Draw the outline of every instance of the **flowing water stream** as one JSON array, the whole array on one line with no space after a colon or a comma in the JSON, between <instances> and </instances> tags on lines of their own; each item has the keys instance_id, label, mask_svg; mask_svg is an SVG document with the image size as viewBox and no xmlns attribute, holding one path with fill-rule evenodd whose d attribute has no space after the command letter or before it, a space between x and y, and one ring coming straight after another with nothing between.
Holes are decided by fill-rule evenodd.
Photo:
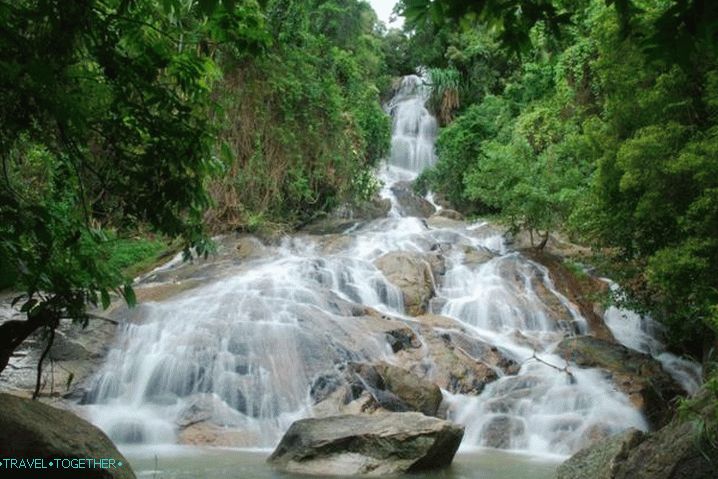
<instances>
[{"instance_id":1,"label":"flowing water stream","mask_svg":"<svg viewBox=\"0 0 718 479\"><path fill-rule=\"evenodd\" d=\"M199 275L202 285L163 301L142 303L131 315L83 402L83 411L119 444L174 444L180 440L180 429L206 419L220 428L224 444L236 447L272 448L293 421L316 413L310 392L317 379L349 361L401 363L387 339L387 332L395 322L413 328L422 344L417 360L429 378L438 372L438 362L432 355L420 320L409 316L401 292L377 267L376 259L398 252L442 258L442 266L430 275L435 291L429 311L449 319L433 329L464 335L471 344L485 345L516 365L512 374L495 367L498 378L477 394L443 391L449 418L467 427L462 452L487 447L553 458L570 455L595 437L615 433L630 427L647 429L646 420L599 370L571 368L571 375L561 370L567 363L552 352L564 337L587 332L587 323L573 304L556 290L545 268L507 247L500 232L490 224L427 220L407 216L392 187L399 182L412 179L433 162L436 121L425 107L428 91L420 77L408 76L387 108L394 121L391 156L379 173L385 184L382 194L393 203L389 217L368 222L342 235L317 236L297 235L273 246L257 246L263 254L224 264L212 274ZM651 333L644 331L643 346L631 343L639 327L625 327L613 309L606 318L620 342L645 352L665 354ZM149 276L144 282L160 281L165 273L185 267L175 262ZM438 477L470 477L471 466L459 466L459 475ZM486 458L487 464L499 457L506 463L511 456L504 453ZM272 477L259 471L250 477Z\"/></svg>"}]
</instances>

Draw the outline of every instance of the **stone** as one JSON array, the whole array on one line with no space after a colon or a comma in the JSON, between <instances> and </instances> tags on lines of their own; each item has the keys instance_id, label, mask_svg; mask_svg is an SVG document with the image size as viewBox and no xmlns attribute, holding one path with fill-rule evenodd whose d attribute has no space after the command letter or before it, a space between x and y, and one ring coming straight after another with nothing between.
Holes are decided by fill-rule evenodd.
<instances>
[{"instance_id":1,"label":"stone","mask_svg":"<svg viewBox=\"0 0 718 479\"><path fill-rule=\"evenodd\" d=\"M616 387L627 395L636 408L644 414L653 428L660 428L668 422L673 412L672 402L683 393L682 388L663 369L659 362L647 355L629 349L623 346L591 336L580 336L580 337L564 339L558 346L555 353L581 367L592 367L604 369L611 377Z\"/></svg>"},{"instance_id":2,"label":"stone","mask_svg":"<svg viewBox=\"0 0 718 479\"><path fill-rule=\"evenodd\" d=\"M592 445L576 453L559 467L557 473L557 479L714 479L718 470L718 447L714 439L706 438L696 424L715 421L718 405L715 394L704 387L690 401L691 414L687 416L676 416L668 424L657 431L645 434L632 429L621 434Z\"/></svg>"},{"instance_id":3,"label":"stone","mask_svg":"<svg viewBox=\"0 0 718 479\"><path fill-rule=\"evenodd\" d=\"M501 449L507 449L511 448L511 438L523 434L525 428L523 422L511 416L499 415L490 420L483 428L481 435L483 439L482 444L483 446Z\"/></svg>"},{"instance_id":4,"label":"stone","mask_svg":"<svg viewBox=\"0 0 718 479\"><path fill-rule=\"evenodd\" d=\"M429 416L436 416L442 401L442 393L438 386L420 377L405 369L382 362L375 364L351 363L348 370L359 379L358 383L354 381L354 385L368 389L374 395L381 406L390 411L417 411ZM393 403L383 404L381 398L385 401L393 400ZM383 398L379 395L386 392Z\"/></svg>"},{"instance_id":5,"label":"stone","mask_svg":"<svg viewBox=\"0 0 718 479\"><path fill-rule=\"evenodd\" d=\"M462 263L467 266L472 267L478 266L487 262L494 258L496 254L486 248L469 246L470 245L464 245L463 250L464 257Z\"/></svg>"},{"instance_id":6,"label":"stone","mask_svg":"<svg viewBox=\"0 0 718 479\"><path fill-rule=\"evenodd\" d=\"M372 199L355 205L347 204L342 205L327 216L316 220L307 225L302 228L304 232L315 235L337 234L342 233L354 226L363 222L380 218L386 217L391 209L391 201L386 198L376 197Z\"/></svg>"},{"instance_id":7,"label":"stone","mask_svg":"<svg viewBox=\"0 0 718 479\"><path fill-rule=\"evenodd\" d=\"M448 208L442 208L435 213L435 216L446 218L456 221L464 221L464 216L456 210Z\"/></svg>"},{"instance_id":8,"label":"stone","mask_svg":"<svg viewBox=\"0 0 718 479\"><path fill-rule=\"evenodd\" d=\"M402 214L402 216L409 216L427 218L434 214L435 208L429 201L413 192L410 182L399 182L392 185L391 190L394 194Z\"/></svg>"},{"instance_id":9,"label":"stone","mask_svg":"<svg viewBox=\"0 0 718 479\"><path fill-rule=\"evenodd\" d=\"M429 305L429 301L435 293L433 270L439 271L439 259L437 254L427 254L412 252L391 252L380 257L373 263L382 272L389 282L401 290L403 296L405 309L408 314L415 316L425 313Z\"/></svg>"},{"instance_id":10,"label":"stone","mask_svg":"<svg viewBox=\"0 0 718 479\"><path fill-rule=\"evenodd\" d=\"M134 479L135 476L128 462L103 432L83 419L68 411L57 409L42 403L6 394L0 393L0 449L4 458L33 458L44 459L46 463L59 459L113 459L122 465L116 468L50 469L43 473L43 477L76 478L80 474L83 478L96 479ZM4 468L2 478L21 477L28 477L27 470L21 471L14 475L12 470Z\"/></svg>"},{"instance_id":11,"label":"stone","mask_svg":"<svg viewBox=\"0 0 718 479\"><path fill-rule=\"evenodd\" d=\"M623 433L597 442L590 446L579 451L557 468L557 479L614 479L618 463L625 460L629 450L644 440L644 435L641 431L631 428Z\"/></svg>"},{"instance_id":12,"label":"stone","mask_svg":"<svg viewBox=\"0 0 718 479\"><path fill-rule=\"evenodd\" d=\"M603 313L599 299L608 296L608 283L590 275L578 275L568 268L561 257L542 252L537 252L533 250L527 250L522 253L545 267L549 272L550 277L558 290L577 307L587 322L590 334L607 341L615 342L613 335L603 320Z\"/></svg>"},{"instance_id":13,"label":"stone","mask_svg":"<svg viewBox=\"0 0 718 479\"><path fill-rule=\"evenodd\" d=\"M432 382L452 393L476 395L480 394L486 385L498 379L500 371L506 374L516 374L520 366L498 349L490 345L468 335L459 322L447 317L432 315L425 315L416 318L418 323L417 330L423 340L424 348L403 350L397 353L399 364L415 374Z\"/></svg>"},{"instance_id":14,"label":"stone","mask_svg":"<svg viewBox=\"0 0 718 479\"><path fill-rule=\"evenodd\" d=\"M460 444L464 432L462 427L447 421L409 412L368 415L347 415L299 420L292 424L267 462L282 472L320 476L328 475L339 476L355 475L381 476L441 468L450 464Z\"/></svg>"},{"instance_id":15,"label":"stone","mask_svg":"<svg viewBox=\"0 0 718 479\"><path fill-rule=\"evenodd\" d=\"M61 396L74 399L82 397L86 381L101 367L105 355L111 346L117 327L114 322L92 319L85 328L70 321L62 321L56 331L53 344L45 360L40 385L40 396L56 398ZM37 365L48 341L43 335L43 331L37 331L29 336L14 353L10 360L9 365L0 376L0 391L29 398L34 391L37 377ZM0 322L9 319L24 319L24 315L8 305L3 303L0 307ZM100 314L112 314L112 310Z\"/></svg>"}]
</instances>

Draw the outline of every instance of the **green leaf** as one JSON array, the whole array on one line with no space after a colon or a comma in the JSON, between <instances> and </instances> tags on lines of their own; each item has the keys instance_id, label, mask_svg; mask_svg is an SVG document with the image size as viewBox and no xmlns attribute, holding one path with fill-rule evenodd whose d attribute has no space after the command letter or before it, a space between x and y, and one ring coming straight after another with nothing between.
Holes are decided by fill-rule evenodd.
<instances>
[{"instance_id":1,"label":"green leaf","mask_svg":"<svg viewBox=\"0 0 718 479\"><path fill-rule=\"evenodd\" d=\"M136 306L137 302L134 290L130 284L126 284L123 289L123 296L125 300L129 307L132 307Z\"/></svg>"},{"instance_id":2,"label":"green leaf","mask_svg":"<svg viewBox=\"0 0 718 479\"><path fill-rule=\"evenodd\" d=\"M100 291L101 295L102 308L106 309L110 306L111 302L111 299L109 293L106 289L103 289Z\"/></svg>"}]
</instances>

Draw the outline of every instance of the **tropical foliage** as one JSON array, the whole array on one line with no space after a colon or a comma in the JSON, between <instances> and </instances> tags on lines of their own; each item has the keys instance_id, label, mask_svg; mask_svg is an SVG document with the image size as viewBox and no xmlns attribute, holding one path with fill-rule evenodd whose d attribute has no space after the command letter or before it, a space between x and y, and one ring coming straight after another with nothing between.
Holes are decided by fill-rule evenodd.
<instances>
[{"instance_id":1,"label":"tropical foliage","mask_svg":"<svg viewBox=\"0 0 718 479\"><path fill-rule=\"evenodd\" d=\"M424 31L440 31L442 56L421 52L416 61L433 60L425 66L460 72L456 119L442 130L438 142L439 163L421 179L423 184L442 192L457 205L471 212L501 214L513 228L544 232L561 229L590 244L610 260L611 272L631 291L634 303L669 325L669 339L699 356L715 344L715 307L718 302L718 282L714 273L718 265L718 145L718 62L718 10L714 2L653 0L607 2L602 0L525 2L546 9L545 19L529 8L516 9L502 2L416 1L403 1L409 29L418 39ZM508 16L528 16L511 24L530 42L530 49L491 24Z\"/></svg>"},{"instance_id":2,"label":"tropical foliage","mask_svg":"<svg viewBox=\"0 0 718 479\"><path fill-rule=\"evenodd\" d=\"M27 318L0 324L0 372L16 347L38 328L51 334L63 318L89 322L88 306L108 307L115 292L134 304L131 282L136 263L150 264L165 242L179 237L187 255L208 252L207 230L248 229L267 222L295 225L338 203L362 195L361 181L388 146L388 121L379 104L378 81L388 82L376 16L366 2L356 1L107 0L21 0L0 2L0 148L2 164L0 187L0 287L24 292L16 299Z\"/></svg>"}]
</instances>

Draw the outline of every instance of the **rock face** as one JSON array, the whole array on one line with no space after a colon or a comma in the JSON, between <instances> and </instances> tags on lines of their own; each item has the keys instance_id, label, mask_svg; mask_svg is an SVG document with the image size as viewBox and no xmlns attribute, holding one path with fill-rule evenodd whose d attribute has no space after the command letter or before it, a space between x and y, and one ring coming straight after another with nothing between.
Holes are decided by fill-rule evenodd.
<instances>
[{"instance_id":1,"label":"rock face","mask_svg":"<svg viewBox=\"0 0 718 479\"><path fill-rule=\"evenodd\" d=\"M333 415L336 411L345 413L352 412L376 412L389 411L400 412L415 411L430 416L437 416L443 397L438 386L417 376L409 371L396 366L381 362L376 364L358 363L350 363L343 368L342 374L332 373L321 375L315 380L309 393L318 406L314 412L321 416ZM329 404L320 404L326 400Z\"/></svg>"},{"instance_id":2,"label":"rock face","mask_svg":"<svg viewBox=\"0 0 718 479\"><path fill-rule=\"evenodd\" d=\"M44 404L6 394L0 394L0 449L4 458L43 458L46 464L55 459L114 459L115 463L123 465L115 468L59 469L53 468L41 471L43 477L82 477L95 479L132 479L136 478L127 461L104 433L86 421L69 412L56 409ZM28 474L28 470L20 471L14 476L12 470L4 470L2 476L7 477L35 477L33 473Z\"/></svg>"},{"instance_id":3,"label":"rock face","mask_svg":"<svg viewBox=\"0 0 718 479\"><path fill-rule=\"evenodd\" d=\"M520 366L505 356L500 350L464 333L463 328L457 321L442 316L426 315L416 318L419 323L418 330L423 340L425 349L406 349L397 353L400 363L417 375L424 378L453 393L478 395L485 386L499 377L499 371L508 374L515 374Z\"/></svg>"},{"instance_id":4,"label":"rock face","mask_svg":"<svg viewBox=\"0 0 718 479\"><path fill-rule=\"evenodd\" d=\"M305 419L294 422L268 460L276 468L286 472L313 475L357 475L380 476L425 470L447 466L451 463L463 436L463 428L450 422L428 417L418 413L393 413L372 415L347 415L316 419Z\"/></svg>"},{"instance_id":5,"label":"rock face","mask_svg":"<svg viewBox=\"0 0 718 479\"><path fill-rule=\"evenodd\" d=\"M714 479L718 470L718 447L701 436L693 421L700 418L714 421L717 407L715 398L705 393L698 401L704 405L695 407L698 415L691 419L675 418L667 425L656 432L643 434L635 430L630 430L618 436L601 441L577 453L559 467L557 474L557 479Z\"/></svg>"},{"instance_id":6,"label":"rock face","mask_svg":"<svg viewBox=\"0 0 718 479\"><path fill-rule=\"evenodd\" d=\"M443 208L435 213L437 217L438 216L446 218L457 221L464 221L464 216L457 211L449 208Z\"/></svg>"},{"instance_id":7,"label":"rock face","mask_svg":"<svg viewBox=\"0 0 718 479\"><path fill-rule=\"evenodd\" d=\"M395 195L403 216L410 216L428 218L435 212L435 208L430 202L414 193L409 182L397 182L390 189Z\"/></svg>"},{"instance_id":8,"label":"rock face","mask_svg":"<svg viewBox=\"0 0 718 479\"><path fill-rule=\"evenodd\" d=\"M386 277L390 282L401 290L403 295L405 308L408 314L415 316L426 313L430 300L435 294L434 280L433 276L434 271L439 272L443 269L443 262L438 254L426 254L411 252L393 252L382 256L375 261L375 265Z\"/></svg>"},{"instance_id":9,"label":"rock face","mask_svg":"<svg viewBox=\"0 0 718 479\"><path fill-rule=\"evenodd\" d=\"M356 363L350 363L349 370L353 376L350 383L352 391L364 389L368 391L382 407L390 411L415 411L430 416L436 416L442 400L442 395L438 386L402 368L385 363L379 363L375 365Z\"/></svg>"},{"instance_id":10,"label":"rock face","mask_svg":"<svg viewBox=\"0 0 718 479\"><path fill-rule=\"evenodd\" d=\"M609 373L617 388L627 394L634 405L643 412L653 428L659 428L666 424L670 418L672 410L671 404L673 400L682 394L682 389L662 368L659 362L649 356L629 349L621 345L602 340L591 336L564 339L557 348L556 354L583 367L595 367L604 369Z\"/></svg>"},{"instance_id":11,"label":"rock face","mask_svg":"<svg viewBox=\"0 0 718 479\"><path fill-rule=\"evenodd\" d=\"M71 395L80 384L101 366L103 359L112 342L117 326L111 322L94 320L84 328L69 321L63 321L56 331L54 342L44 364L40 391L40 395L54 397ZM38 362L48 340L38 331L30 336L18 349L10 360L10 365L0 376L0 391L9 392L16 395L29 397L35 389ZM9 300L0 302L0 323L6 320L16 319L23 320L26 316L10 306Z\"/></svg>"},{"instance_id":12,"label":"rock face","mask_svg":"<svg viewBox=\"0 0 718 479\"><path fill-rule=\"evenodd\" d=\"M644 433L635 429L630 429L621 434L602 440L587 448L581 450L564 463L560 465L557 471L557 479L615 479L616 470L619 463L625 459L630 449L644 440Z\"/></svg>"},{"instance_id":13,"label":"rock face","mask_svg":"<svg viewBox=\"0 0 718 479\"><path fill-rule=\"evenodd\" d=\"M590 334L604 340L614 342L615 338L604 322L602 312L599 314L599 305L596 300L606 295L608 290L608 284L590 275L580 276L569 269L560 257L550 254L529 249L522 253L547 268L556 287L560 291L574 304L578 307L582 315L587 321Z\"/></svg>"},{"instance_id":14,"label":"rock face","mask_svg":"<svg viewBox=\"0 0 718 479\"><path fill-rule=\"evenodd\" d=\"M378 197L358 205L344 205L325 217L317 220L305 226L302 230L307 233L320 235L341 233L355 225L362 222L379 218L386 217L391 208L391 200Z\"/></svg>"}]
</instances>

